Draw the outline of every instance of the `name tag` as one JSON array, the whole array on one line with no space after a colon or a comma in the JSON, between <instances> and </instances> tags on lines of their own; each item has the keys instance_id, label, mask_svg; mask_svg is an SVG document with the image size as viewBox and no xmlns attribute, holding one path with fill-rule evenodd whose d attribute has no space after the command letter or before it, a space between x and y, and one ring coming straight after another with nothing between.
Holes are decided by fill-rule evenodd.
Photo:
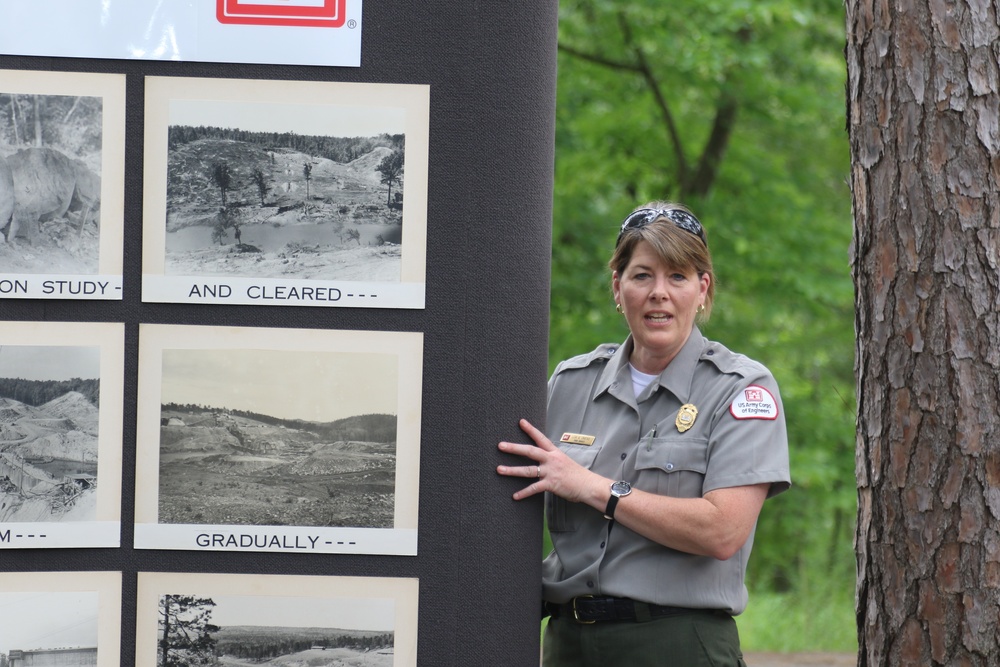
<instances>
[{"instance_id":1,"label":"name tag","mask_svg":"<svg viewBox=\"0 0 1000 667\"><path fill-rule=\"evenodd\" d=\"M560 442L572 444L591 446L595 441L596 437L589 435L569 433L565 433L560 437Z\"/></svg>"}]
</instances>

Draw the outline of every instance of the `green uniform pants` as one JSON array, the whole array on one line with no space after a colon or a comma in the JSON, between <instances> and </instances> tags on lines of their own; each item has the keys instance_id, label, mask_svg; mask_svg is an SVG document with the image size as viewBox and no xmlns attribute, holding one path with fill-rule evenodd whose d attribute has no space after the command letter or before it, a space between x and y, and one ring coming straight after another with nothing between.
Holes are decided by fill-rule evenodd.
<instances>
[{"instance_id":1,"label":"green uniform pants","mask_svg":"<svg viewBox=\"0 0 1000 667\"><path fill-rule=\"evenodd\" d=\"M680 614L643 622L600 622L587 625L578 623L571 618L561 617L549 620L543 639L543 667L607 667L611 665L624 665L628 667L746 667L740 648L737 628L733 617L721 612L704 611Z\"/></svg>"}]
</instances>

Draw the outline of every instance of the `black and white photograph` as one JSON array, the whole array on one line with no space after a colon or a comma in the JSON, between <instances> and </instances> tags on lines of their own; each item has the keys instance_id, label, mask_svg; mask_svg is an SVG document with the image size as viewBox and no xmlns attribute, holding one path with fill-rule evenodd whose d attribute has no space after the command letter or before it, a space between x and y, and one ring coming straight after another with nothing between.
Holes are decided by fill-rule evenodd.
<instances>
[{"instance_id":1,"label":"black and white photograph","mask_svg":"<svg viewBox=\"0 0 1000 667\"><path fill-rule=\"evenodd\" d=\"M311 528L387 531L415 526L415 513L407 518L417 478L410 466L417 461L420 334L191 327L143 324L140 328L139 454L141 470L155 471L156 501L137 498L137 521L154 519L159 524L192 527L196 547L319 550L329 539ZM253 527L224 540L206 526ZM268 531L264 527L297 527L305 530L294 535Z\"/></svg>"},{"instance_id":2,"label":"black and white photograph","mask_svg":"<svg viewBox=\"0 0 1000 667\"><path fill-rule=\"evenodd\" d=\"M172 286L175 300L222 303L256 303L262 305L385 306L423 284L426 228L427 88L422 86L256 81L217 81L148 77L147 100L144 224L144 273L164 276L144 286L144 300L167 299L156 287Z\"/></svg>"},{"instance_id":3,"label":"black and white photograph","mask_svg":"<svg viewBox=\"0 0 1000 667\"><path fill-rule=\"evenodd\" d=\"M98 415L100 387L100 349L96 347L70 346L0 345L0 495L0 522L95 520L96 516L96 495L98 464Z\"/></svg>"},{"instance_id":4,"label":"black and white photograph","mask_svg":"<svg viewBox=\"0 0 1000 667\"><path fill-rule=\"evenodd\" d=\"M121 299L121 292L124 131L124 76L89 74L0 70L0 296L11 298Z\"/></svg>"},{"instance_id":5,"label":"black and white photograph","mask_svg":"<svg viewBox=\"0 0 1000 667\"><path fill-rule=\"evenodd\" d=\"M121 576L119 572L27 572L0 574L0 665L11 667L71 666L76 667L116 667L119 663Z\"/></svg>"},{"instance_id":6,"label":"black and white photograph","mask_svg":"<svg viewBox=\"0 0 1000 667\"><path fill-rule=\"evenodd\" d=\"M92 532L95 540L99 534L117 541L120 493L121 407L106 405L110 402L120 403L123 331L122 325L83 323L30 323L4 322L0 324L0 547L87 546L66 535L67 525L83 523L89 530L69 530L84 537L99 522L106 523L103 530Z\"/></svg>"},{"instance_id":7,"label":"black and white photograph","mask_svg":"<svg viewBox=\"0 0 1000 667\"><path fill-rule=\"evenodd\" d=\"M417 579L255 575L139 573L137 619L137 665L217 665L221 667L401 667L415 665Z\"/></svg>"}]
</instances>

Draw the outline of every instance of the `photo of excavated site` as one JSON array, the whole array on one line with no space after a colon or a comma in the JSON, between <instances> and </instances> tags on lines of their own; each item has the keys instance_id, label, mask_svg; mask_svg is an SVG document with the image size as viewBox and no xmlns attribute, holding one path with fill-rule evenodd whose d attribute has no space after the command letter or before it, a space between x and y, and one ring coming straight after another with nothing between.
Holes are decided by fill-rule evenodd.
<instances>
[{"instance_id":1,"label":"photo of excavated site","mask_svg":"<svg viewBox=\"0 0 1000 667\"><path fill-rule=\"evenodd\" d=\"M391 354L255 349L163 349L160 403L158 523L393 528L396 468L398 357Z\"/></svg>"},{"instance_id":2,"label":"photo of excavated site","mask_svg":"<svg viewBox=\"0 0 1000 667\"><path fill-rule=\"evenodd\" d=\"M165 269L168 274L195 276L236 276L282 278L399 281L402 255L404 136L384 132L364 137L303 136L290 131L250 132L243 128L170 125L168 168Z\"/></svg>"},{"instance_id":3,"label":"photo of excavated site","mask_svg":"<svg viewBox=\"0 0 1000 667\"><path fill-rule=\"evenodd\" d=\"M95 521L97 503L100 348L95 346L0 345L0 522Z\"/></svg>"}]
</instances>

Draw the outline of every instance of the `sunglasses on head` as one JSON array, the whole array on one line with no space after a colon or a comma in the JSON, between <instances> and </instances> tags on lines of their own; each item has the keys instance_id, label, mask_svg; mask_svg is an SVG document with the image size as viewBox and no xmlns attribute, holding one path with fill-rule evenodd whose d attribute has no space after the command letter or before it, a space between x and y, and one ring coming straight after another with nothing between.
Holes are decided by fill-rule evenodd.
<instances>
[{"instance_id":1,"label":"sunglasses on head","mask_svg":"<svg viewBox=\"0 0 1000 667\"><path fill-rule=\"evenodd\" d=\"M623 221L616 243L616 248L626 231L633 229L640 229L663 217L673 222L675 226L697 236L707 248L707 239L701 223L691 214L679 209L665 209L643 208L632 212Z\"/></svg>"}]
</instances>

